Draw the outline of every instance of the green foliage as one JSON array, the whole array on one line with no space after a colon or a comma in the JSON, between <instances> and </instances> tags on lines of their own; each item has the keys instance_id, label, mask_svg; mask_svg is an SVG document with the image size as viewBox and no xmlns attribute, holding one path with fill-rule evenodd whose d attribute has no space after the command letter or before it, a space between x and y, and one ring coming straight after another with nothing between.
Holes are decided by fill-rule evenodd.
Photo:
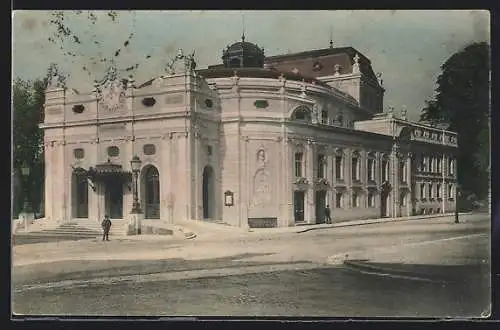
<instances>
[{"instance_id":1,"label":"green foliage","mask_svg":"<svg viewBox=\"0 0 500 330\"><path fill-rule=\"evenodd\" d=\"M489 128L490 100L489 96L490 76L490 46L486 43L474 43L453 55L441 66L442 71L437 80L436 95L434 99L426 102L426 107L422 108L421 120L433 123L450 123L450 129L459 133L458 178L463 189L466 194L474 194L479 198L486 198L488 183L489 151Z\"/></svg>"},{"instance_id":2,"label":"green foliage","mask_svg":"<svg viewBox=\"0 0 500 330\"><path fill-rule=\"evenodd\" d=\"M45 100L44 89L45 91L46 80L25 81L20 79L16 79L13 84L13 168L15 173L21 177L21 168L23 164L27 164L30 168L31 172L27 182L23 182L24 189L15 192L17 197L14 212L17 213L20 209L25 196L30 191L28 198L33 204L37 208L41 201L41 191L40 187L43 187L43 180L44 176L43 171L44 164L43 147L43 132L38 126L41 120L43 111L43 105Z\"/></svg>"}]
</instances>

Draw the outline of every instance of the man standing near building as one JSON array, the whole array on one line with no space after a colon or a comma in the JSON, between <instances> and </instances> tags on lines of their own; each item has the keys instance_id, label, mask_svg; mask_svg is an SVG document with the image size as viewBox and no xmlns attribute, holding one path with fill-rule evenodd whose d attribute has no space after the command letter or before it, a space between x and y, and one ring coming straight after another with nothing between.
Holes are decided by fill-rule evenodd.
<instances>
[{"instance_id":1,"label":"man standing near building","mask_svg":"<svg viewBox=\"0 0 500 330\"><path fill-rule=\"evenodd\" d=\"M103 229L103 240L109 241L109 232L112 224L110 219L108 215L105 215L104 219L101 224L101 225Z\"/></svg>"},{"instance_id":2,"label":"man standing near building","mask_svg":"<svg viewBox=\"0 0 500 330\"><path fill-rule=\"evenodd\" d=\"M329 207L329 205L326 205L325 212L324 210L325 214L325 223L329 224L332 223L331 216L330 217L331 211Z\"/></svg>"}]
</instances>

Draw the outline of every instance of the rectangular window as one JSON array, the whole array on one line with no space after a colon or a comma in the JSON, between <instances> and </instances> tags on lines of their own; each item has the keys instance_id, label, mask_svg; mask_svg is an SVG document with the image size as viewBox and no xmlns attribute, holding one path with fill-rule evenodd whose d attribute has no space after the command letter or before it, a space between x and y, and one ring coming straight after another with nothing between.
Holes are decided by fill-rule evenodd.
<instances>
[{"instance_id":1,"label":"rectangular window","mask_svg":"<svg viewBox=\"0 0 500 330\"><path fill-rule=\"evenodd\" d=\"M389 176L388 178L389 172L389 164L388 160L383 160L382 163L382 177L383 181L389 181Z\"/></svg>"},{"instance_id":2,"label":"rectangular window","mask_svg":"<svg viewBox=\"0 0 500 330\"><path fill-rule=\"evenodd\" d=\"M406 177L406 166L405 162L400 162L399 167L399 174L400 182L405 183L407 182Z\"/></svg>"},{"instance_id":3,"label":"rectangular window","mask_svg":"<svg viewBox=\"0 0 500 330\"><path fill-rule=\"evenodd\" d=\"M438 173L442 173L442 160L443 159L439 158L437 160L437 171Z\"/></svg>"},{"instance_id":4,"label":"rectangular window","mask_svg":"<svg viewBox=\"0 0 500 330\"><path fill-rule=\"evenodd\" d=\"M420 199L423 200L426 198L425 189L425 184L420 184Z\"/></svg>"},{"instance_id":5,"label":"rectangular window","mask_svg":"<svg viewBox=\"0 0 500 330\"><path fill-rule=\"evenodd\" d=\"M317 163L317 178L324 178L325 176L326 159L324 154L318 154Z\"/></svg>"},{"instance_id":6,"label":"rectangular window","mask_svg":"<svg viewBox=\"0 0 500 330\"><path fill-rule=\"evenodd\" d=\"M303 171L303 154L302 152L299 152L295 153L295 176L298 177L302 177Z\"/></svg>"},{"instance_id":7,"label":"rectangular window","mask_svg":"<svg viewBox=\"0 0 500 330\"><path fill-rule=\"evenodd\" d=\"M368 181L375 181L374 172L375 174L375 160L373 159L368 159L367 165L368 175Z\"/></svg>"},{"instance_id":8,"label":"rectangular window","mask_svg":"<svg viewBox=\"0 0 500 330\"><path fill-rule=\"evenodd\" d=\"M352 194L352 207L355 208L353 207L358 207L358 201L359 197L357 192L355 190Z\"/></svg>"},{"instance_id":9,"label":"rectangular window","mask_svg":"<svg viewBox=\"0 0 500 330\"><path fill-rule=\"evenodd\" d=\"M441 198L441 184L437 184L436 189L436 196L438 199Z\"/></svg>"},{"instance_id":10,"label":"rectangular window","mask_svg":"<svg viewBox=\"0 0 500 330\"><path fill-rule=\"evenodd\" d=\"M335 171L336 179L338 180L342 180L343 178L343 171L342 160L342 156L336 156L335 159Z\"/></svg>"},{"instance_id":11,"label":"rectangular window","mask_svg":"<svg viewBox=\"0 0 500 330\"><path fill-rule=\"evenodd\" d=\"M341 208L343 207L342 204L343 201L342 200L343 195L342 192L336 192L335 197L335 204L336 208Z\"/></svg>"},{"instance_id":12,"label":"rectangular window","mask_svg":"<svg viewBox=\"0 0 500 330\"><path fill-rule=\"evenodd\" d=\"M207 152L208 156L211 156L212 154L212 146L208 145L210 146L207 146Z\"/></svg>"},{"instance_id":13,"label":"rectangular window","mask_svg":"<svg viewBox=\"0 0 500 330\"><path fill-rule=\"evenodd\" d=\"M352 169L352 180L354 181L358 181L359 179L359 168L358 164L359 160L357 157L353 157L352 160L352 165L351 163Z\"/></svg>"},{"instance_id":14,"label":"rectangular window","mask_svg":"<svg viewBox=\"0 0 500 330\"><path fill-rule=\"evenodd\" d=\"M368 194L368 207L375 207L375 197L374 193L370 191Z\"/></svg>"},{"instance_id":15,"label":"rectangular window","mask_svg":"<svg viewBox=\"0 0 500 330\"><path fill-rule=\"evenodd\" d=\"M328 124L328 111L326 110L322 110L321 117L322 124Z\"/></svg>"},{"instance_id":16,"label":"rectangular window","mask_svg":"<svg viewBox=\"0 0 500 330\"><path fill-rule=\"evenodd\" d=\"M449 200L453 200L455 196L454 195L454 189L453 184L449 184L448 186L449 196Z\"/></svg>"},{"instance_id":17,"label":"rectangular window","mask_svg":"<svg viewBox=\"0 0 500 330\"><path fill-rule=\"evenodd\" d=\"M449 162L449 173L450 175L454 175L455 171L455 163L454 159L451 159L450 157Z\"/></svg>"},{"instance_id":18,"label":"rectangular window","mask_svg":"<svg viewBox=\"0 0 500 330\"><path fill-rule=\"evenodd\" d=\"M428 193L429 199L433 199L434 196L433 191L433 186L432 184L428 184Z\"/></svg>"}]
</instances>

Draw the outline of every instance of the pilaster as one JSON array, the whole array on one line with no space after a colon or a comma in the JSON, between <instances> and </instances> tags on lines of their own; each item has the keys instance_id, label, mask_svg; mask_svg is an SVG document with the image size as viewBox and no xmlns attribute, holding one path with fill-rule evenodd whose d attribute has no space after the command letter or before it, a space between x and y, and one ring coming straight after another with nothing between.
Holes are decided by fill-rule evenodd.
<instances>
[{"instance_id":1,"label":"pilaster","mask_svg":"<svg viewBox=\"0 0 500 330\"><path fill-rule=\"evenodd\" d=\"M306 167L305 171L307 180L309 184L305 198L306 199L305 212L305 221L309 223L315 223L314 210L314 142L308 139L306 149Z\"/></svg>"}]
</instances>

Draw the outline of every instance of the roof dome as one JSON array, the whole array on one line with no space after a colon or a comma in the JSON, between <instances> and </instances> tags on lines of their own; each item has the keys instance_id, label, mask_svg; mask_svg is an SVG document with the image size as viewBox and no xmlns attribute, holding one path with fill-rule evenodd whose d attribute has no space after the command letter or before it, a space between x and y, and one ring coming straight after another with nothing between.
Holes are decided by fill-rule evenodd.
<instances>
[{"instance_id":1,"label":"roof dome","mask_svg":"<svg viewBox=\"0 0 500 330\"><path fill-rule=\"evenodd\" d=\"M250 67L258 67L262 68L264 64L264 49L259 47L255 44L245 41L245 36L243 35L241 41L234 43L226 48L223 52L222 58L225 67L229 68Z\"/></svg>"}]
</instances>

